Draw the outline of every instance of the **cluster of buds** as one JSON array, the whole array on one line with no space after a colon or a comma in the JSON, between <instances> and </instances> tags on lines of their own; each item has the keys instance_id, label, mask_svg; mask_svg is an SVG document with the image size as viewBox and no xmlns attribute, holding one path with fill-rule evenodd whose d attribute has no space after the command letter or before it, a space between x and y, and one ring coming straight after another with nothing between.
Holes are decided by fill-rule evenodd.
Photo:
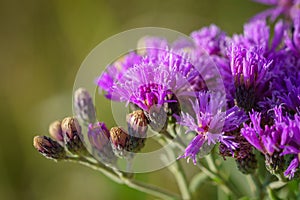
<instances>
[{"instance_id":1,"label":"cluster of buds","mask_svg":"<svg viewBox=\"0 0 300 200\"><path fill-rule=\"evenodd\" d=\"M49 129L49 133L52 138L45 136L38 136L34 137L33 143L35 148L43 155L48 158L56 160L59 160L67 158L67 154L69 153L77 155L85 155L88 153L83 142L82 137L81 128L76 118L72 117L68 117L60 121L56 121L50 124Z\"/></svg>"},{"instance_id":2,"label":"cluster of buds","mask_svg":"<svg viewBox=\"0 0 300 200\"><path fill-rule=\"evenodd\" d=\"M83 88L80 88L74 92L74 108L76 117L68 117L60 121L56 121L51 124L49 128L49 132L52 138L44 136L38 136L34 138L34 145L38 151L48 158L51 158L57 160L67 158L68 153L81 156L90 156L83 139L82 129L78 122L80 122L87 127L87 137L91 146L91 152L93 156L102 162L110 164L115 164L117 160L117 156L122 158L126 158L139 151L144 147L147 134L148 124L148 120L143 111L141 110L135 110L126 116L128 132L120 127L112 127L109 132L104 122L97 122L95 108L92 99L87 90Z\"/></svg>"}]
</instances>

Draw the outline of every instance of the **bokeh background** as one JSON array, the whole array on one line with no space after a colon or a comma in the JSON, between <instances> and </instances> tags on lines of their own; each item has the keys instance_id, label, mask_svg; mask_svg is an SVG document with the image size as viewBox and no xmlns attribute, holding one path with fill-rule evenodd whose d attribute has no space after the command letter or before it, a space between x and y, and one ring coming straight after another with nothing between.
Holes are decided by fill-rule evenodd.
<instances>
[{"instance_id":1,"label":"bokeh background","mask_svg":"<svg viewBox=\"0 0 300 200\"><path fill-rule=\"evenodd\" d=\"M138 27L153 26L169 28L187 34L206 25L215 23L228 33L241 32L243 24L255 13L265 8L248 0L153 0L149 1L133 0L88 0L84 1L58 0L0 0L0 109L1 113L0 164L0 200L60 200L71 199L76 200L87 199L91 200L126 199L155 199L153 197L114 183L97 172L82 166L64 162L56 163L41 157L32 146L32 139L34 135L48 134L48 123L72 114L71 106L72 88L76 73L85 57L98 43L113 35L125 30ZM162 186L174 191L178 190L173 178L165 169L155 172L137 175L139 179ZM199 190L206 199L217 199L216 190L208 185L204 185ZM113 124L109 110L105 109L107 119L100 119ZM193 165L186 165L187 171L194 171Z\"/></svg>"}]
</instances>

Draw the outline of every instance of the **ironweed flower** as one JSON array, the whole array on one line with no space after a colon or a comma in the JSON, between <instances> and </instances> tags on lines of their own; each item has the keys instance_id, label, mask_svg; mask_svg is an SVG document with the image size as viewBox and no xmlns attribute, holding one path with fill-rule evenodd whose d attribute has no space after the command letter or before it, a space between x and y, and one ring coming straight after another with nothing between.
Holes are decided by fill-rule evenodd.
<instances>
[{"instance_id":1,"label":"ironweed flower","mask_svg":"<svg viewBox=\"0 0 300 200\"><path fill-rule=\"evenodd\" d=\"M268 81L271 77L268 69L272 62L271 60L268 60L261 55L262 53L261 49L253 47L254 48L248 49L244 48L240 46L233 46L230 53L230 61L231 70L234 80L235 87L236 89L235 94L237 105L243 108L247 111L249 111L256 106L259 98L267 95L263 94L269 90Z\"/></svg>"},{"instance_id":2,"label":"ironweed flower","mask_svg":"<svg viewBox=\"0 0 300 200\"><path fill-rule=\"evenodd\" d=\"M266 165L270 172L276 174L281 173L284 169L284 165L285 155L294 156L293 161L289 163L289 165L283 174L290 179L294 177L295 172L299 170L300 137L300 118L298 113L291 118L286 115L285 116L281 105L273 109L274 115L274 120L273 125L266 125L263 127L261 127L261 114L257 112L253 111L250 115L251 124L245 124L241 131L242 135L258 150L262 152L266 157Z\"/></svg>"},{"instance_id":3,"label":"ironweed flower","mask_svg":"<svg viewBox=\"0 0 300 200\"><path fill-rule=\"evenodd\" d=\"M191 36L196 46L199 51L204 51L210 55L225 55L226 39L226 33L221 30L220 28L213 24L211 25L203 28L197 31L191 32Z\"/></svg>"},{"instance_id":4,"label":"ironweed flower","mask_svg":"<svg viewBox=\"0 0 300 200\"><path fill-rule=\"evenodd\" d=\"M244 48L248 49L259 48L260 50L260 54L261 54L268 59L274 59L275 56L276 58L276 51L280 44L283 43L284 35L285 31L286 31L288 26L281 20L276 23L274 27L274 35L272 38L271 35L272 35L270 29L265 20L256 20L245 24L243 34L234 34L232 38L232 42L234 46L241 46Z\"/></svg>"},{"instance_id":5,"label":"ironweed flower","mask_svg":"<svg viewBox=\"0 0 300 200\"><path fill-rule=\"evenodd\" d=\"M113 99L114 101L112 94L114 85L123 75L126 71L128 69L137 64L141 62L141 56L137 54L134 52L130 52L130 53L122 57L111 65L107 67L107 70L102 73L97 79L96 82L100 89L105 91L106 92L105 96L109 99Z\"/></svg>"},{"instance_id":6,"label":"ironweed flower","mask_svg":"<svg viewBox=\"0 0 300 200\"><path fill-rule=\"evenodd\" d=\"M178 120L178 124L187 127L186 134L191 132L197 134L194 138L190 143L186 149L184 154L179 158L185 158L190 157L193 161L196 165L196 157L198 153L204 150L205 146L212 146L218 142L222 143L228 148L234 150L238 147L238 144L232 141L233 137L231 136L226 136L223 132L232 131L238 128L247 118L243 111L236 107L231 108L226 111L226 104L225 100L220 93L203 92L198 94L198 97L196 101L191 103L194 111L193 116L188 113L182 112L181 116Z\"/></svg>"}]
</instances>

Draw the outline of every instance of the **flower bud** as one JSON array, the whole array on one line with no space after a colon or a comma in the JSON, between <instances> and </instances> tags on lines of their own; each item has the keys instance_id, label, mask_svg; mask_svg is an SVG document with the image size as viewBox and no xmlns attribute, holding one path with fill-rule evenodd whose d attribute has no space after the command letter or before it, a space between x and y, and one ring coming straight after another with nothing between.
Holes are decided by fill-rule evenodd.
<instances>
[{"instance_id":1,"label":"flower bud","mask_svg":"<svg viewBox=\"0 0 300 200\"><path fill-rule=\"evenodd\" d=\"M67 148L71 153L76 154L83 154L87 153L87 151L81 139L82 135L81 134L81 128L76 118L68 117L64 119L61 124L62 132L64 138L64 142Z\"/></svg>"},{"instance_id":2,"label":"flower bud","mask_svg":"<svg viewBox=\"0 0 300 200\"><path fill-rule=\"evenodd\" d=\"M142 110L137 110L127 115L126 120L127 122L129 135L141 138L145 138L147 134L148 124L147 118Z\"/></svg>"},{"instance_id":3,"label":"flower bud","mask_svg":"<svg viewBox=\"0 0 300 200\"><path fill-rule=\"evenodd\" d=\"M77 119L86 125L90 124L91 123L95 123L96 119L96 117L95 108L91 97L87 90L83 88L80 88L76 90L74 96L74 107Z\"/></svg>"},{"instance_id":4,"label":"flower bud","mask_svg":"<svg viewBox=\"0 0 300 200\"><path fill-rule=\"evenodd\" d=\"M144 146L145 138L140 138L132 136L128 134L122 129L119 127L112 127L110 131L110 139L113 150L116 155L120 157L126 157L131 153L135 153L141 150Z\"/></svg>"},{"instance_id":5,"label":"flower bud","mask_svg":"<svg viewBox=\"0 0 300 200\"><path fill-rule=\"evenodd\" d=\"M167 127L168 120L167 119L167 114L163 106L157 106L155 105L151 107L149 111L145 111L144 113L147 118L149 122L150 127L155 131L160 133L164 133Z\"/></svg>"},{"instance_id":6,"label":"flower bud","mask_svg":"<svg viewBox=\"0 0 300 200\"><path fill-rule=\"evenodd\" d=\"M66 154L66 153L63 147L57 142L48 137L44 136L35 136L33 140L33 144L34 146L41 154L50 159L54 159L57 160L65 158Z\"/></svg>"},{"instance_id":7,"label":"flower bud","mask_svg":"<svg viewBox=\"0 0 300 200\"><path fill-rule=\"evenodd\" d=\"M105 124L99 122L94 124L90 124L88 128L88 138L93 148L93 153L97 153L96 154L101 160L102 161L106 163L115 163L116 161L116 157L113 152L112 147L110 143L110 138L109 140L110 134L108 129L107 129Z\"/></svg>"},{"instance_id":8,"label":"flower bud","mask_svg":"<svg viewBox=\"0 0 300 200\"><path fill-rule=\"evenodd\" d=\"M53 139L54 139L59 142L63 142L64 140L61 127L61 122L59 121L54 121L54 122L50 124L49 129L49 133Z\"/></svg>"},{"instance_id":9,"label":"flower bud","mask_svg":"<svg viewBox=\"0 0 300 200\"><path fill-rule=\"evenodd\" d=\"M254 173L257 168L257 161L254 154L252 153L248 154L245 158L236 159L236 163L239 170L240 171L244 174L250 174Z\"/></svg>"}]
</instances>

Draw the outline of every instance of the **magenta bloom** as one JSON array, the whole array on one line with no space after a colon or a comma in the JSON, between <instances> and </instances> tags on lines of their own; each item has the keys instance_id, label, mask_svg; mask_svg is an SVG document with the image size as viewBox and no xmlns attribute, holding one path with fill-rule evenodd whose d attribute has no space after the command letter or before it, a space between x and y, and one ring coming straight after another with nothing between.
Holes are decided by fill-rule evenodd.
<instances>
[{"instance_id":1,"label":"magenta bloom","mask_svg":"<svg viewBox=\"0 0 300 200\"><path fill-rule=\"evenodd\" d=\"M135 53L136 52L131 52L123 57L119 60L115 62L111 65L107 67L107 70L103 72L96 82L99 87L106 92L105 96L110 99L112 99L112 89L115 84L115 82L121 78L126 71L128 69L132 67L132 66L141 62L141 56Z\"/></svg>"},{"instance_id":2,"label":"magenta bloom","mask_svg":"<svg viewBox=\"0 0 300 200\"><path fill-rule=\"evenodd\" d=\"M218 55L225 54L226 36L225 32L223 32L220 28L213 24L208 27L205 27L197 31L191 32L191 36L198 50L203 51L204 51L210 55Z\"/></svg>"},{"instance_id":3,"label":"magenta bloom","mask_svg":"<svg viewBox=\"0 0 300 200\"><path fill-rule=\"evenodd\" d=\"M226 105L226 99L219 93L201 92L195 102L192 102L192 105L194 113L191 114L182 112L180 119L178 119L178 124L187 127L186 133L195 133L196 135L190 143L186 149L184 154L179 158L185 158L190 157L196 165L196 158L197 154L202 153L210 153L202 151L206 151L207 146L211 147L218 142L225 144L228 149L235 150L238 146L238 144L232 141L233 137L231 136L225 136L223 132L232 131L238 128L240 124L246 121L247 117L242 110L235 106L226 111L225 109Z\"/></svg>"},{"instance_id":4,"label":"magenta bloom","mask_svg":"<svg viewBox=\"0 0 300 200\"><path fill-rule=\"evenodd\" d=\"M293 117L285 116L281 106L273 108L274 114L274 125L269 125L261 126L262 121L262 117L260 113L256 112L252 112L250 115L251 122L249 125L244 123L244 127L241 131L242 135L258 150L267 156L272 157L278 154L283 160L285 155L289 155L294 157L285 171L284 174L287 177L292 178L297 170L299 170L300 141L300 117L298 113Z\"/></svg>"}]
</instances>

